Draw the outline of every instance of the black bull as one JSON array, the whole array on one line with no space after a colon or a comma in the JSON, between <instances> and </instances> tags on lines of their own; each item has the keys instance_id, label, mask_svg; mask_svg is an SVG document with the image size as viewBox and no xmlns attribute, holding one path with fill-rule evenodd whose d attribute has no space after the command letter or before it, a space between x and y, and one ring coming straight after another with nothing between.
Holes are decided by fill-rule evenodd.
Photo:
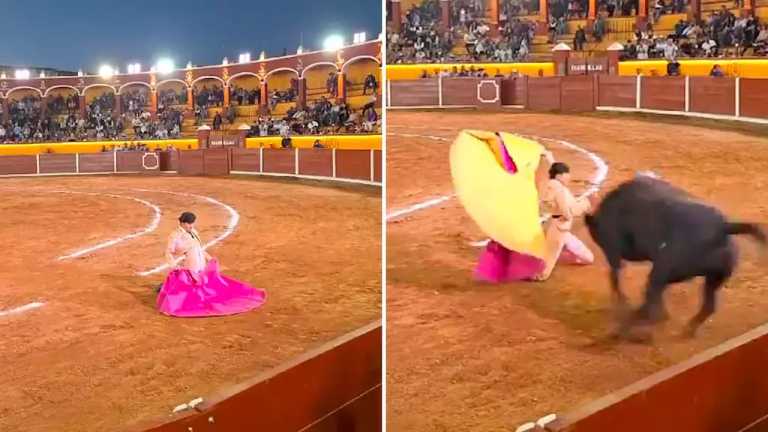
<instances>
[{"instance_id":1,"label":"black bull","mask_svg":"<svg viewBox=\"0 0 768 432\"><path fill-rule=\"evenodd\" d=\"M626 306L626 298L619 286L619 274L623 261L652 261L644 303L623 322L620 333L625 335L632 325L639 323L650 323L666 318L662 295L668 284L685 281L698 276L704 276L703 299L700 311L691 319L686 332L692 336L700 325L715 312L717 291L733 273L737 259L737 249L730 237L736 234L749 234L765 246L766 236L757 224L729 222L717 209L697 201L683 191L661 180L644 176L638 177L622 184L606 195L595 212L586 216L586 223L593 239L602 250L609 264L611 287L620 307Z\"/></svg>"}]
</instances>

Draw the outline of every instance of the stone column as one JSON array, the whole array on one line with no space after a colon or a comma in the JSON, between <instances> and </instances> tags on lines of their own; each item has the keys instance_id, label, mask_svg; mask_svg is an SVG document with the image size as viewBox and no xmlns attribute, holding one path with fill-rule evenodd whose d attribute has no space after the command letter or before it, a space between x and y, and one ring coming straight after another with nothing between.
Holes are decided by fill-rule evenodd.
<instances>
[{"instance_id":1,"label":"stone column","mask_svg":"<svg viewBox=\"0 0 768 432\"><path fill-rule=\"evenodd\" d=\"M211 131L210 127L206 125L201 125L197 130L198 148L200 149L209 148L209 139Z\"/></svg>"},{"instance_id":2,"label":"stone column","mask_svg":"<svg viewBox=\"0 0 768 432\"><path fill-rule=\"evenodd\" d=\"M265 80L261 82L260 97L260 105L263 107L268 107L268 102L269 98L268 93L268 85L266 80Z\"/></svg>"},{"instance_id":3,"label":"stone column","mask_svg":"<svg viewBox=\"0 0 768 432\"><path fill-rule=\"evenodd\" d=\"M187 107L190 111L194 112L194 104L195 106L193 89L194 88L191 87L187 88Z\"/></svg>"},{"instance_id":4,"label":"stone column","mask_svg":"<svg viewBox=\"0 0 768 432\"><path fill-rule=\"evenodd\" d=\"M115 98L115 107L113 112L115 117L119 117L122 113L123 106L122 101L121 95L118 93L116 93Z\"/></svg>"},{"instance_id":5,"label":"stone column","mask_svg":"<svg viewBox=\"0 0 768 432\"><path fill-rule=\"evenodd\" d=\"M337 102L341 103L346 102L346 74L343 72L339 72L337 75Z\"/></svg>"},{"instance_id":6,"label":"stone column","mask_svg":"<svg viewBox=\"0 0 768 432\"><path fill-rule=\"evenodd\" d=\"M84 94L80 96L79 97L79 114L81 118L84 118L86 114L86 99Z\"/></svg>"},{"instance_id":7,"label":"stone column","mask_svg":"<svg viewBox=\"0 0 768 432\"><path fill-rule=\"evenodd\" d=\"M621 43L615 42L607 48L608 71L606 72L610 75L618 75L619 71L619 65L620 57L624 47Z\"/></svg>"},{"instance_id":8,"label":"stone column","mask_svg":"<svg viewBox=\"0 0 768 432\"><path fill-rule=\"evenodd\" d=\"M301 108L305 108L307 104L307 96L306 79L301 77L298 81L297 107Z\"/></svg>"},{"instance_id":9,"label":"stone column","mask_svg":"<svg viewBox=\"0 0 768 432\"><path fill-rule=\"evenodd\" d=\"M2 100L3 111L2 120L3 123L8 123L10 118L9 110L9 106L7 97L3 97Z\"/></svg>"},{"instance_id":10,"label":"stone column","mask_svg":"<svg viewBox=\"0 0 768 432\"><path fill-rule=\"evenodd\" d=\"M230 104L230 90L229 86L225 84L223 88L223 107L225 108L229 106Z\"/></svg>"},{"instance_id":11,"label":"stone column","mask_svg":"<svg viewBox=\"0 0 768 432\"><path fill-rule=\"evenodd\" d=\"M440 26L441 31L443 32L447 31L450 27L451 12L450 7L450 0L440 0L441 17Z\"/></svg>"},{"instance_id":12,"label":"stone column","mask_svg":"<svg viewBox=\"0 0 768 432\"><path fill-rule=\"evenodd\" d=\"M536 30L536 34L540 35L544 35L548 34L549 13L548 8L548 0L539 0L539 7L538 24Z\"/></svg>"},{"instance_id":13,"label":"stone column","mask_svg":"<svg viewBox=\"0 0 768 432\"><path fill-rule=\"evenodd\" d=\"M399 33L401 29L402 15L401 4L400 0L390 0L391 6L391 17L392 29L394 33Z\"/></svg>"},{"instance_id":14,"label":"stone column","mask_svg":"<svg viewBox=\"0 0 768 432\"><path fill-rule=\"evenodd\" d=\"M156 89L152 88L151 90L150 88L150 112L152 120L156 119L157 115L158 102L157 93Z\"/></svg>"},{"instance_id":15,"label":"stone column","mask_svg":"<svg viewBox=\"0 0 768 432\"><path fill-rule=\"evenodd\" d=\"M553 60L555 67L555 76L563 76L568 75L568 60L570 55L571 49L569 46L563 43L560 43L553 48Z\"/></svg>"}]
</instances>

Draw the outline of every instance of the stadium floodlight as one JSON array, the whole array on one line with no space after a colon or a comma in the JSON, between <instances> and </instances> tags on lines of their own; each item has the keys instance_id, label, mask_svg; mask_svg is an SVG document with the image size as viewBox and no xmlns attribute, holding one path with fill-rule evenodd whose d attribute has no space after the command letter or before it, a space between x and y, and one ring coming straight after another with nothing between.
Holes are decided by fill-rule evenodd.
<instances>
[{"instance_id":1,"label":"stadium floodlight","mask_svg":"<svg viewBox=\"0 0 768 432\"><path fill-rule=\"evenodd\" d=\"M45 78L45 73L44 71L40 71L39 77L41 78Z\"/></svg>"},{"instance_id":2,"label":"stadium floodlight","mask_svg":"<svg viewBox=\"0 0 768 432\"><path fill-rule=\"evenodd\" d=\"M193 65L192 65L191 61L188 61L187 66L186 64L186 69L192 69Z\"/></svg>"},{"instance_id":3,"label":"stadium floodlight","mask_svg":"<svg viewBox=\"0 0 768 432\"><path fill-rule=\"evenodd\" d=\"M155 69L158 73L163 74L168 74L172 73L175 69L175 65L172 59L166 58L162 58L157 61Z\"/></svg>"},{"instance_id":4,"label":"stadium floodlight","mask_svg":"<svg viewBox=\"0 0 768 432\"><path fill-rule=\"evenodd\" d=\"M82 77L84 74L82 70L83 69L79 69L77 75L77 76Z\"/></svg>"},{"instance_id":5,"label":"stadium floodlight","mask_svg":"<svg viewBox=\"0 0 768 432\"><path fill-rule=\"evenodd\" d=\"M225 66L229 64L229 61L227 57L224 57L222 61L222 65L226 65Z\"/></svg>"},{"instance_id":6,"label":"stadium floodlight","mask_svg":"<svg viewBox=\"0 0 768 432\"><path fill-rule=\"evenodd\" d=\"M266 56L266 51L262 50L259 57L259 60L262 61L266 60L267 54Z\"/></svg>"},{"instance_id":7,"label":"stadium floodlight","mask_svg":"<svg viewBox=\"0 0 768 432\"><path fill-rule=\"evenodd\" d=\"M0 79L6 79L7 77L7 75L5 71L2 71L0 74Z\"/></svg>"},{"instance_id":8,"label":"stadium floodlight","mask_svg":"<svg viewBox=\"0 0 768 432\"><path fill-rule=\"evenodd\" d=\"M25 80L30 78L30 71L27 69L20 69L15 71L15 78L18 79L25 79Z\"/></svg>"},{"instance_id":9,"label":"stadium floodlight","mask_svg":"<svg viewBox=\"0 0 768 432\"><path fill-rule=\"evenodd\" d=\"M99 69L99 75L104 79L109 79L114 75L114 71L112 67L108 65L102 65Z\"/></svg>"},{"instance_id":10,"label":"stadium floodlight","mask_svg":"<svg viewBox=\"0 0 768 432\"><path fill-rule=\"evenodd\" d=\"M251 54L249 53L243 53L239 55L239 63L247 63L251 61Z\"/></svg>"},{"instance_id":11,"label":"stadium floodlight","mask_svg":"<svg viewBox=\"0 0 768 432\"><path fill-rule=\"evenodd\" d=\"M141 64L139 63L132 63L127 65L127 73L130 74L136 74L141 72Z\"/></svg>"},{"instance_id":12,"label":"stadium floodlight","mask_svg":"<svg viewBox=\"0 0 768 432\"><path fill-rule=\"evenodd\" d=\"M326 38L323 43L324 50L329 51L337 51L344 47L344 41L342 36L338 35L331 35Z\"/></svg>"},{"instance_id":13,"label":"stadium floodlight","mask_svg":"<svg viewBox=\"0 0 768 432\"><path fill-rule=\"evenodd\" d=\"M357 44L365 42L367 37L366 32L361 32L357 33L354 33L353 39L353 43Z\"/></svg>"},{"instance_id":14,"label":"stadium floodlight","mask_svg":"<svg viewBox=\"0 0 768 432\"><path fill-rule=\"evenodd\" d=\"M299 54L299 55L303 53L303 48L300 44L297 49L297 54Z\"/></svg>"}]
</instances>

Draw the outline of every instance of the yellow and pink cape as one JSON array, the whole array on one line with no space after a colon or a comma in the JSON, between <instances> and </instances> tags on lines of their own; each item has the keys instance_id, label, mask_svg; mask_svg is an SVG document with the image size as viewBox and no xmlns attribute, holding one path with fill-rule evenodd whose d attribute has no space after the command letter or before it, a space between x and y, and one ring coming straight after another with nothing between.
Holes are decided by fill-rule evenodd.
<instances>
[{"instance_id":1,"label":"yellow and pink cape","mask_svg":"<svg viewBox=\"0 0 768 432\"><path fill-rule=\"evenodd\" d=\"M485 234L508 249L524 254L543 259L546 245L543 229L540 222L539 199L536 184L536 172L545 148L537 142L507 133L501 133L506 151L516 166L517 172L511 173L505 169L502 153L496 135L492 132L473 130L463 130L451 146L450 155L451 172L456 193L465 210Z\"/></svg>"}]
</instances>

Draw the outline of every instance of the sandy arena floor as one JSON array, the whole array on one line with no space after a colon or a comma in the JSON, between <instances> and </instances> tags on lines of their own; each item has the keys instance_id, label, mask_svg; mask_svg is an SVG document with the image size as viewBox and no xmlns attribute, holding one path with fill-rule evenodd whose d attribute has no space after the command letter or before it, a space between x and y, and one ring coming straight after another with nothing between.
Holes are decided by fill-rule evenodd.
<instances>
[{"instance_id":1,"label":"sandy arena floor","mask_svg":"<svg viewBox=\"0 0 768 432\"><path fill-rule=\"evenodd\" d=\"M455 198L440 204L388 222L387 264L388 292L388 336L387 418L390 431L510 431L522 423L553 412L561 413L617 389L765 322L768 315L768 276L758 248L751 241L739 238L742 260L736 274L721 292L718 312L693 341L680 337L683 325L699 307L699 281L673 286L665 294L672 319L656 331L651 345L608 342L605 337L613 328L606 263L581 222L575 231L599 256L597 264L586 267L558 267L549 282L489 285L474 282L471 274L480 250L468 244L484 238ZM576 115L464 112L389 112L388 117L388 213L452 192L447 149L461 128L501 130L569 141L601 156L610 167L603 191L643 170L650 170L718 206L735 220L768 221L765 197L768 192L768 139L733 128L719 131L715 122L675 121L608 115ZM595 172L595 164L582 154L545 139L556 158L570 163L578 191ZM623 275L624 290L638 303L649 266L632 264Z\"/></svg>"},{"instance_id":2,"label":"sandy arena floor","mask_svg":"<svg viewBox=\"0 0 768 432\"><path fill-rule=\"evenodd\" d=\"M142 177L105 177L0 179L1 244L5 253L0 271L0 363L3 367L0 382L4 395L0 410L0 431L46 432L122 430L136 422L168 415L174 406L243 380L380 317L381 215L380 189L368 187L330 187L313 183L283 182L252 178L220 178ZM261 309L239 316L199 319L182 319L163 316L155 310L155 286L163 280L164 273L143 277L135 274L162 264L166 236L176 225L179 212L194 210L204 243L224 233L231 215L220 205L198 198L168 194L159 191L189 192L214 198L234 208L241 216L234 233L209 251L221 261L224 273L268 290L268 301ZM155 211L138 201L101 195L63 194L53 190L96 192L136 197L157 205L162 212L159 227L153 232L72 260L56 261L59 256L147 227ZM2 311L37 301L46 303L41 308L6 316Z\"/></svg>"}]
</instances>

